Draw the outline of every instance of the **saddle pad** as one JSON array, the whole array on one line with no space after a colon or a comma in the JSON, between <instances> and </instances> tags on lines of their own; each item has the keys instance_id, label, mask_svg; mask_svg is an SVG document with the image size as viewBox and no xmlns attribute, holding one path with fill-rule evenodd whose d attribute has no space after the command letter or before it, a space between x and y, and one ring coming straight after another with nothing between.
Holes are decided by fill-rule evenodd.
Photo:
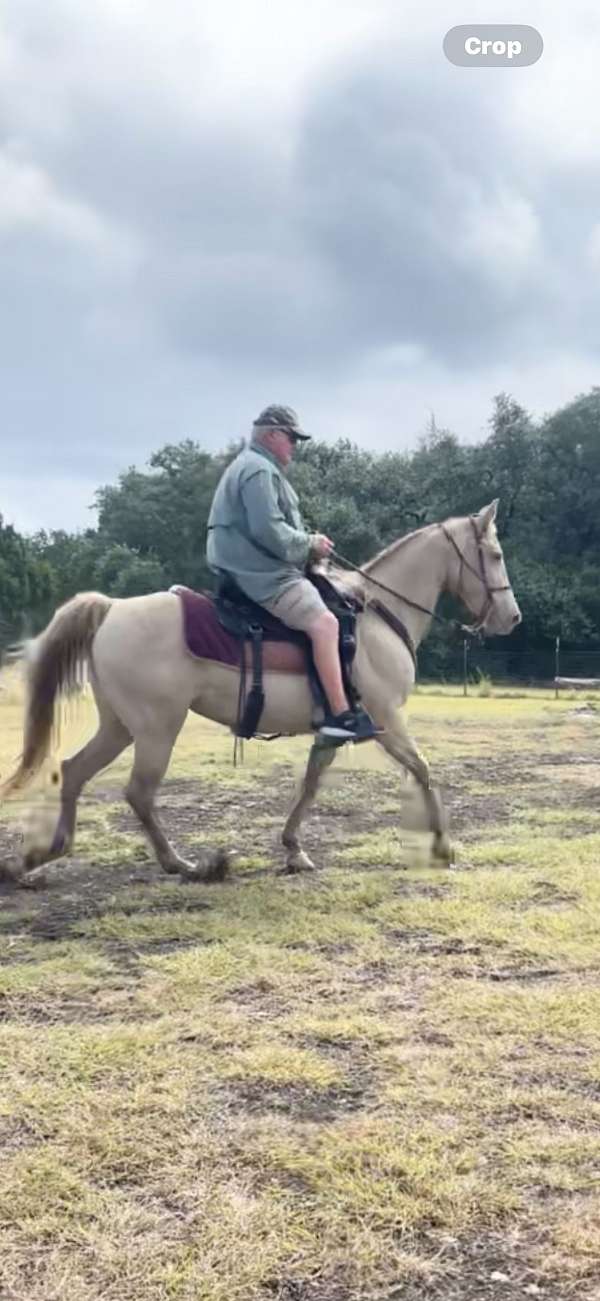
<instances>
[{"instance_id":1,"label":"saddle pad","mask_svg":"<svg viewBox=\"0 0 600 1301\"><path fill-rule=\"evenodd\" d=\"M205 659L239 668L240 664L240 642L224 629L217 618L214 602L208 594L196 592L184 586L177 585L169 589L181 599L184 635L188 651L195 657ZM291 642L264 640L263 645L263 668L265 672L274 671L301 674L307 671L306 656L301 647ZM251 668L252 660L251 644L246 644L246 664Z\"/></svg>"}]
</instances>

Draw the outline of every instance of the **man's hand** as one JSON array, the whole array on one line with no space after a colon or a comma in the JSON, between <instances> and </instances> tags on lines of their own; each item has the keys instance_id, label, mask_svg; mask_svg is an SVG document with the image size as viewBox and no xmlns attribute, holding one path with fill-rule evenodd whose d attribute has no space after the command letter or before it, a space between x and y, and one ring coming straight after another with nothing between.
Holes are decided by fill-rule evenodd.
<instances>
[{"instance_id":1,"label":"man's hand","mask_svg":"<svg viewBox=\"0 0 600 1301\"><path fill-rule=\"evenodd\" d=\"M328 557L334 549L334 544L332 540L325 535L321 534L314 534L312 542L312 554L318 559Z\"/></svg>"}]
</instances>

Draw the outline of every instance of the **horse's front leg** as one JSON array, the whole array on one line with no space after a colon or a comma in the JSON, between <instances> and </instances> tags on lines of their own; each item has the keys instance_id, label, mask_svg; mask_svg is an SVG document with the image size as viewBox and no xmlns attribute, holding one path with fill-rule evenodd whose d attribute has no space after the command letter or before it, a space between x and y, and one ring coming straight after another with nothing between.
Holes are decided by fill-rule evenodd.
<instances>
[{"instance_id":1,"label":"horse's front leg","mask_svg":"<svg viewBox=\"0 0 600 1301\"><path fill-rule=\"evenodd\" d=\"M303 781L294 798L282 835L282 842L286 851L286 872L291 873L314 869L314 864L308 855L302 848L298 834L300 825L307 810L315 799L322 776L333 760L339 747L318 739L312 745Z\"/></svg>"},{"instance_id":2,"label":"horse's front leg","mask_svg":"<svg viewBox=\"0 0 600 1301\"><path fill-rule=\"evenodd\" d=\"M398 709L385 720L385 731L377 738L378 742L392 758L404 767L417 781L422 791L429 821L429 828L433 833L432 856L438 862L446 866L454 862L454 854L447 830L447 822L441 794L430 782L429 767L426 759L420 754L407 730L401 711Z\"/></svg>"}]
</instances>

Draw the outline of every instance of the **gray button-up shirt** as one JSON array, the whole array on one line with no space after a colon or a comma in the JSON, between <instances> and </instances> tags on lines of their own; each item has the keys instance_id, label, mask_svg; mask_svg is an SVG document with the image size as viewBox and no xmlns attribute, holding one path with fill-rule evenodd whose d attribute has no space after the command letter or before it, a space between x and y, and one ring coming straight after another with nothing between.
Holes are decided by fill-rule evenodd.
<instances>
[{"instance_id":1,"label":"gray button-up shirt","mask_svg":"<svg viewBox=\"0 0 600 1301\"><path fill-rule=\"evenodd\" d=\"M314 537L305 530L299 509L298 497L275 456L253 440L226 469L218 484L212 504L208 522L207 561L212 570L231 574L244 592L258 603L275 600L303 575Z\"/></svg>"}]
</instances>

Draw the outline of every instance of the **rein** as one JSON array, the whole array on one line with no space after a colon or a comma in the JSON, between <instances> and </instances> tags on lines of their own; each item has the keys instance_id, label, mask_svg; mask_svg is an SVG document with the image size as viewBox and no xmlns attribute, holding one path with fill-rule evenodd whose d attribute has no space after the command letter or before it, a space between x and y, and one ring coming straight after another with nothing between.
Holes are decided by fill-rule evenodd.
<instances>
[{"instance_id":1,"label":"rein","mask_svg":"<svg viewBox=\"0 0 600 1301\"><path fill-rule=\"evenodd\" d=\"M369 582L413 608L431 617L441 623L453 626L462 627L457 620L448 620L384 584L372 577L359 567L336 551L332 549L331 557L338 561L344 566L359 574Z\"/></svg>"},{"instance_id":2,"label":"rein","mask_svg":"<svg viewBox=\"0 0 600 1301\"><path fill-rule=\"evenodd\" d=\"M442 522L437 525L457 553L462 567L466 567L485 587L486 601L474 625L467 625L455 619L449 620L380 582L365 571L334 550L330 553L332 557L346 567L359 574L369 582L413 608L442 624L470 635L476 635L481 629L486 619L493 601L493 597L496 592L511 590L510 584L491 586L488 581L485 569L485 561L481 539L473 516L468 516L476 541L479 569L476 569L462 552L455 538Z\"/></svg>"}]
</instances>

